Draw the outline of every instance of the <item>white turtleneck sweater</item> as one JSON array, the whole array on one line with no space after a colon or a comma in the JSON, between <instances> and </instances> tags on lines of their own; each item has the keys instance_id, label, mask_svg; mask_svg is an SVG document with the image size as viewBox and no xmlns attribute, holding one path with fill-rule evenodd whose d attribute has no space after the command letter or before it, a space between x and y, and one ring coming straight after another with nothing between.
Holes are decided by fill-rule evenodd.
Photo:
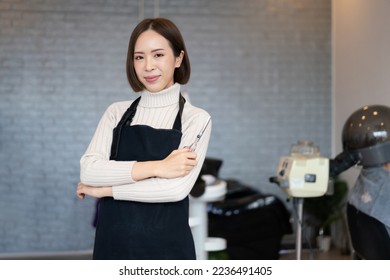
<instances>
[{"instance_id":1,"label":"white turtleneck sweater","mask_svg":"<svg viewBox=\"0 0 390 280\"><path fill-rule=\"evenodd\" d=\"M209 140L211 132L211 122L198 143L196 150L198 164L188 175L174 179L152 178L136 181L131 177L134 161L117 161L109 160L113 134L113 130L133 101L115 102L108 107L101 119L89 146L80 161L80 180L84 184L96 187L105 186L113 186L113 199L146 202L170 202L182 200L189 194L199 174L206 155ZM176 83L171 87L155 94L144 90L131 125L147 125L154 128L171 129L179 109L179 103L180 85ZM179 148L190 145L204 126L209 116L207 112L186 102L182 113L182 137Z\"/></svg>"}]
</instances>

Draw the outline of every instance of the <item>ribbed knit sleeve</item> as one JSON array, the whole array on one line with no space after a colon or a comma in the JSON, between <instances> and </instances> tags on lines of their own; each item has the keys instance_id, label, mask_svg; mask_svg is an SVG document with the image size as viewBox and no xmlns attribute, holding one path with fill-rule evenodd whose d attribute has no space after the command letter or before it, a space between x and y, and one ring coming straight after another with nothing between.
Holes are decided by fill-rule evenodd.
<instances>
[{"instance_id":1,"label":"ribbed knit sleeve","mask_svg":"<svg viewBox=\"0 0 390 280\"><path fill-rule=\"evenodd\" d=\"M100 121L93 137L85 153L80 160L80 181L86 185L95 186L108 186L126 184L135 182L134 181L131 176L131 172L134 161L115 161L109 160L114 127L116 126L119 121L121 116L130 103L124 102L126 103L114 103L105 112Z\"/></svg>"},{"instance_id":2,"label":"ribbed knit sleeve","mask_svg":"<svg viewBox=\"0 0 390 280\"><path fill-rule=\"evenodd\" d=\"M138 181L134 181L131 175L134 161L109 161L113 133L114 129L126 110L131 105L131 101L113 103L106 111L100 121L89 146L80 161L80 179L82 183L93 187L112 186L114 199L147 202L168 202L181 200L189 194L199 174L206 155L211 132L211 122L199 142L196 150L198 165L186 176L173 179L153 178ZM156 94L142 91L140 102L133 120L132 125L142 124L156 128L171 129L179 108L178 103L180 91L180 85L176 83L173 87ZM184 107L182 118L182 137L179 147L190 146L209 118L209 114L205 111L194 106L187 102Z\"/></svg>"}]
</instances>

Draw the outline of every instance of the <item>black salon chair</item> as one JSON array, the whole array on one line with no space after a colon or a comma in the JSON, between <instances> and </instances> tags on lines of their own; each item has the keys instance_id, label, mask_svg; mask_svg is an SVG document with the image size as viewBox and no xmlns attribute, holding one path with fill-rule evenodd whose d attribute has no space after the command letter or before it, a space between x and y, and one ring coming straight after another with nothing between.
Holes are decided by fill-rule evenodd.
<instances>
[{"instance_id":1,"label":"black salon chair","mask_svg":"<svg viewBox=\"0 0 390 280\"><path fill-rule=\"evenodd\" d=\"M374 218L365 214L357 209L352 205L348 204L347 210L349 230L353 248L356 254L355 259L378 260L390 260L390 238L386 228L383 224Z\"/></svg>"}]
</instances>

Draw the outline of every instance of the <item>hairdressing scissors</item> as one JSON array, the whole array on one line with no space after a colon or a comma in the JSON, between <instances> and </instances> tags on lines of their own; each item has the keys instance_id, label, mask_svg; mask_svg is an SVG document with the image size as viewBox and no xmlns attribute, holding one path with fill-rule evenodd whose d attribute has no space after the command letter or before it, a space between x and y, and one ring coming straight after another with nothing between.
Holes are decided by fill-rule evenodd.
<instances>
[{"instance_id":1,"label":"hairdressing scissors","mask_svg":"<svg viewBox=\"0 0 390 280\"><path fill-rule=\"evenodd\" d=\"M200 139L204 133L206 129L210 122L211 118L212 117L208 117L208 118L204 126L197 136L196 137L195 141L189 146L187 146L191 152L195 151L197 147L197 145Z\"/></svg>"}]
</instances>

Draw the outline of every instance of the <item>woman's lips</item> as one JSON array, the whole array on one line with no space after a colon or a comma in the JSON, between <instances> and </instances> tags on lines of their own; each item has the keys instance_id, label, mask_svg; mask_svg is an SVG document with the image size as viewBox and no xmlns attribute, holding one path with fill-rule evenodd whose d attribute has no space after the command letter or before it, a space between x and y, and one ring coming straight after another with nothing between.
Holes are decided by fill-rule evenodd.
<instances>
[{"instance_id":1,"label":"woman's lips","mask_svg":"<svg viewBox=\"0 0 390 280\"><path fill-rule=\"evenodd\" d=\"M149 76L145 77L145 79L148 83L152 83L156 81L159 77L159 75L154 75L156 76Z\"/></svg>"}]
</instances>

